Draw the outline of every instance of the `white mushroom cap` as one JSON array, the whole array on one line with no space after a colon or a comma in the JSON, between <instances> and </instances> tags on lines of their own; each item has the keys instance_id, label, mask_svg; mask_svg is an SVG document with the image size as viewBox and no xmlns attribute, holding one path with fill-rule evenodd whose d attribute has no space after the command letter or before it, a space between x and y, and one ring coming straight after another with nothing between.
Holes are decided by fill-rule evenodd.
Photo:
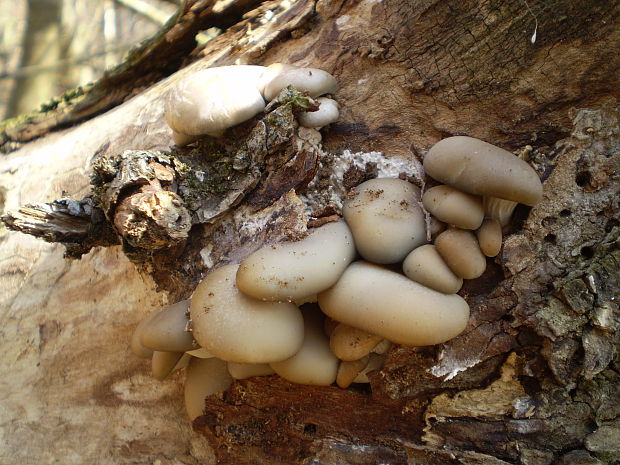
<instances>
[{"instance_id":1,"label":"white mushroom cap","mask_svg":"<svg viewBox=\"0 0 620 465\"><path fill-rule=\"evenodd\" d=\"M454 294L462 287L463 279L455 275L437 251L435 246L431 244L427 244L413 250L406 258L403 263L403 270L405 275L411 279L423 285L440 292L447 294Z\"/></svg>"},{"instance_id":2,"label":"white mushroom cap","mask_svg":"<svg viewBox=\"0 0 620 465\"><path fill-rule=\"evenodd\" d=\"M448 265L455 275L465 279L474 279L482 275L486 268L486 259L481 250L475 235L472 231L455 228L449 228L438 236L435 241L435 246L438 252Z\"/></svg>"},{"instance_id":3,"label":"white mushroom cap","mask_svg":"<svg viewBox=\"0 0 620 465\"><path fill-rule=\"evenodd\" d=\"M178 302L155 313L155 314L141 330L140 341L144 347L159 351L174 352L183 352L197 348L197 344L195 342L191 332L186 331L188 323L187 311L189 311L190 299Z\"/></svg>"},{"instance_id":4,"label":"white mushroom cap","mask_svg":"<svg viewBox=\"0 0 620 465\"><path fill-rule=\"evenodd\" d=\"M303 345L295 355L286 360L270 364L276 373L282 377L294 383L326 386L332 384L336 379L339 361L330 350L329 341L322 328L322 316L318 308L309 308L304 310L304 318L305 328Z\"/></svg>"},{"instance_id":5,"label":"white mushroom cap","mask_svg":"<svg viewBox=\"0 0 620 465\"><path fill-rule=\"evenodd\" d=\"M430 149L424 159L423 165L427 174L437 180L455 187L465 192L483 196L491 196L526 204L527 205L536 205L542 197L542 185L538 176L534 169L523 160L507 151L475 138L463 136L455 136L441 140Z\"/></svg>"},{"instance_id":6,"label":"white mushroom cap","mask_svg":"<svg viewBox=\"0 0 620 465\"><path fill-rule=\"evenodd\" d=\"M418 188L409 182L398 179L382 178L367 181L353 188L343 206L343 215L352 232L358 252L367 260L379 264L387 264L402 261L409 252L416 247L426 242L426 226L425 217L419 204L420 198L420 192Z\"/></svg>"},{"instance_id":7,"label":"white mushroom cap","mask_svg":"<svg viewBox=\"0 0 620 465\"><path fill-rule=\"evenodd\" d=\"M223 130L236 125L253 117L265 108L265 103L258 89L261 76L266 68L259 66L227 66L202 70L190 75L185 78L170 90L165 101L165 116L169 126L177 133L177 141L185 142L181 136L196 136L206 134L220 134Z\"/></svg>"},{"instance_id":8,"label":"white mushroom cap","mask_svg":"<svg viewBox=\"0 0 620 465\"><path fill-rule=\"evenodd\" d=\"M469 316L469 306L463 298L457 295L446 295L423 286L400 274L370 263L360 261L350 265L335 285L319 295L319 304L324 313L337 320L398 343L411 346L421 346L438 344L457 336L465 329Z\"/></svg>"},{"instance_id":9,"label":"white mushroom cap","mask_svg":"<svg viewBox=\"0 0 620 465\"><path fill-rule=\"evenodd\" d=\"M175 144L176 145L180 147L190 144L197 140L200 136L190 136L185 134L179 133L173 130L172 133L172 137Z\"/></svg>"},{"instance_id":10,"label":"white mushroom cap","mask_svg":"<svg viewBox=\"0 0 620 465\"><path fill-rule=\"evenodd\" d=\"M345 222L339 221L311 230L310 235L300 241L292 242L283 242L264 247L243 260L238 269L236 277L237 286L244 294L258 299L272 301L300 301L332 286L338 279L344 270L354 258L356 253L352 234Z\"/></svg>"},{"instance_id":11,"label":"white mushroom cap","mask_svg":"<svg viewBox=\"0 0 620 465\"><path fill-rule=\"evenodd\" d=\"M303 320L300 310L293 303L283 302L263 302L247 296L239 291L235 284L235 276L239 265L227 265L211 272L197 287L191 299L190 313L192 321L194 337L200 346L222 360L241 363L267 363L287 359L298 351L302 344L304 335Z\"/></svg>"},{"instance_id":12,"label":"white mushroom cap","mask_svg":"<svg viewBox=\"0 0 620 465\"><path fill-rule=\"evenodd\" d=\"M319 105L318 110L310 112L301 112L298 117L298 120L301 126L308 128L321 128L338 120L339 116L339 108L338 104L335 100L325 97L321 97L316 100Z\"/></svg>"},{"instance_id":13,"label":"white mushroom cap","mask_svg":"<svg viewBox=\"0 0 620 465\"><path fill-rule=\"evenodd\" d=\"M264 78L264 96L267 101L271 101L287 86L291 85L301 92L307 92L312 98L327 94L333 94L337 92L338 88L338 84L335 78L326 71L314 68L301 68L288 65L274 64L269 66Z\"/></svg>"},{"instance_id":14,"label":"white mushroom cap","mask_svg":"<svg viewBox=\"0 0 620 465\"><path fill-rule=\"evenodd\" d=\"M228 371L226 362L215 358L204 359L192 358L186 370L186 378L184 388L184 394L186 410L190 419L193 420L202 414L204 410L206 397L225 390L229 387L233 380Z\"/></svg>"},{"instance_id":15,"label":"white mushroom cap","mask_svg":"<svg viewBox=\"0 0 620 465\"><path fill-rule=\"evenodd\" d=\"M484 217L484 210L481 198L473 195L462 192L453 187L446 185L441 185L433 187L426 191L422 197L423 204L427 211L440 220L463 229L467 229L476 230L481 224Z\"/></svg>"},{"instance_id":16,"label":"white mushroom cap","mask_svg":"<svg viewBox=\"0 0 620 465\"><path fill-rule=\"evenodd\" d=\"M269 364L248 364L240 363L228 362L228 370L231 376L235 379L244 379L257 376L265 376L270 375L276 373Z\"/></svg>"}]
</instances>

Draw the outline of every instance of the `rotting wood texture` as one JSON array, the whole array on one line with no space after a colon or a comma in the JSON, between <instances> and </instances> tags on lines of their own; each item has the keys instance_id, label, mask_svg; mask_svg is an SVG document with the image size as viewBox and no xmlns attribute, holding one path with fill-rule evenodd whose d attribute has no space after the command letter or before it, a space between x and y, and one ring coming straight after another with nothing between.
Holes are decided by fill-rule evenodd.
<instances>
[{"instance_id":1,"label":"rotting wood texture","mask_svg":"<svg viewBox=\"0 0 620 465\"><path fill-rule=\"evenodd\" d=\"M18 209L18 190L24 203L60 198L61 189L79 198L88 196L87 181L50 168L54 187L37 187L27 176L35 171L32 154L48 154L50 164L71 157L81 167L98 151L117 156L126 150L166 151L171 142L158 106L168 86L189 71L217 64L286 62L320 67L335 74L340 84L341 121L324 131L317 175L301 199L280 186L287 170L272 170L273 187L251 192L237 211L212 224L195 225L182 257L162 254L160 263L126 249L131 259L143 262L142 272L174 300L187 296L201 275L216 264L240 259L264 242L304 231L306 210L339 211L325 207L350 186L378 173L404 176L422 185L420 160L432 143L447 135L468 134L523 154L544 179L545 197L534 209L519 208L501 254L482 277L467 284L462 291L473 310L469 326L462 336L439 347L391 349L385 369L372 374L371 390L297 386L270 377L239 382L207 402L205 415L195 421L196 437L186 429L176 380L155 386L146 381L146 367L110 344L127 341L138 317L108 300L99 317L107 322L93 338L93 315L74 303L65 315L56 309L55 291L72 296L115 261L124 263L117 249L92 251L80 261L62 265L67 276L84 275L76 286L53 274L51 297L28 300L22 293L39 285L27 277L37 267L25 255L15 234L2 233L12 263L3 265L0 275L9 284L6 303L7 358L25 374L16 377L5 367L8 418L17 432L6 448L11 459L28 457L16 445L32 435L56 457L76 451L81 460L92 457L93 449L77 447L90 436L72 425L95 428L84 415L84 405L93 402L98 420L105 411L113 415L112 434L103 436L100 449L109 463L151 460L212 463L208 442L221 464L338 464L600 464L619 461L618 303L619 149L617 86L620 7L613 1L414 1L308 2L299 0L287 11L266 3L227 30L205 49L192 52L196 63L108 113L58 135L52 133L6 157L1 172L7 186L5 209ZM35 431L24 412L32 395L44 399L53 425L69 424L63 445L51 442L55 433ZM48 130L26 125L13 127L4 147ZM129 89L158 80L137 67L127 81ZM95 278L97 299L108 288L124 295L103 277ZM240 242L238 231L251 227L259 234L254 242ZM153 427L174 441L164 444L148 433ZM14 395L33 379L38 381L32 394ZM134 433L126 432L127 417L121 411L136 417ZM157 304L150 288L141 291L152 308ZM58 374L79 388L69 395ZM61 411L67 404L77 412L73 421ZM252 221L256 207L267 213L260 222ZM44 452L34 446L30 456L40 461ZM32 418L41 418L42 405L29 411ZM277 20L264 21L271 6ZM38 353L29 349L32 339L39 342ZM101 373L92 373L91 362L98 362ZM62 263L56 250L49 263ZM217 253L218 246L230 243L231 248ZM138 297L131 308L143 310ZM301 158L293 169L309 165Z\"/></svg>"}]
</instances>

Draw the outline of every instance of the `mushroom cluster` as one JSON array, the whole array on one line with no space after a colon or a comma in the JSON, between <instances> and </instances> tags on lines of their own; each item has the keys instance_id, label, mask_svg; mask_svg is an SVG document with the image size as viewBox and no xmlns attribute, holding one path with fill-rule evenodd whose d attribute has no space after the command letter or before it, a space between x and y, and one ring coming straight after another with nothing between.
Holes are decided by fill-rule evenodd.
<instances>
[{"instance_id":1,"label":"mushroom cluster","mask_svg":"<svg viewBox=\"0 0 620 465\"><path fill-rule=\"evenodd\" d=\"M179 146L190 144L203 135L218 137L227 129L250 119L264 110L267 102L275 99L282 90L290 86L314 98L327 94L334 94L338 89L338 83L332 75L323 70L276 63L269 66L242 65L211 68L196 72L185 78L169 91L166 98L164 111L166 120L172 131L174 142ZM336 101L327 97L322 97L315 100L319 109L300 113L298 120L303 127L319 128L338 120L339 108Z\"/></svg>"},{"instance_id":2,"label":"mushroom cluster","mask_svg":"<svg viewBox=\"0 0 620 465\"><path fill-rule=\"evenodd\" d=\"M347 387L352 383L369 383L367 373L381 368L391 343L421 347L445 342L461 334L468 322L470 309L466 301L457 294L464 280L480 277L486 268L486 258L499 254L502 240L501 222L506 220L507 212L484 208L486 203L533 205L541 199L543 185L530 165L510 153L479 140L467 137L451 137L436 144L423 160L427 174L443 183L424 192L406 180L387 178L369 180L352 189L344 203L343 218L312 230L301 241L276 243L259 249L240 263L223 266L208 274L196 289L190 300L179 302L146 318L135 331L131 347L138 356L152 357L153 376L161 380L174 370L187 366L185 398L188 415L193 419L202 413L206 396L226 389L234 379L276 374L294 383ZM394 267L401 263L402 274Z\"/></svg>"}]
</instances>

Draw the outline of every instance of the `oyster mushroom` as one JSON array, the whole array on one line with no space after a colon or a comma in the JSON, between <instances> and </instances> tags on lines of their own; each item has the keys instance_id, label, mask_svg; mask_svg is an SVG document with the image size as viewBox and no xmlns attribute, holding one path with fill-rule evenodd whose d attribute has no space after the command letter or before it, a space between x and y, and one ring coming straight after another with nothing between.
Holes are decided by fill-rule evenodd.
<instances>
[{"instance_id":1,"label":"oyster mushroom","mask_svg":"<svg viewBox=\"0 0 620 465\"><path fill-rule=\"evenodd\" d=\"M351 361L360 359L370 353L383 338L378 336L342 323L340 323L333 331L330 337L330 347L332 351L340 360L347 361Z\"/></svg>"},{"instance_id":2,"label":"oyster mushroom","mask_svg":"<svg viewBox=\"0 0 620 465\"><path fill-rule=\"evenodd\" d=\"M455 228L449 228L438 236L435 241L435 247L441 256L456 276L466 279L474 279L482 275L486 268L486 259L481 250L475 235L471 231Z\"/></svg>"},{"instance_id":3,"label":"oyster mushroom","mask_svg":"<svg viewBox=\"0 0 620 465\"><path fill-rule=\"evenodd\" d=\"M330 351L329 340L323 331L322 314L316 306L310 306L303 311L305 327L303 344L297 353L288 359L280 362L270 364L276 373L282 377L294 383L325 386L332 384L336 380L339 361L334 354Z\"/></svg>"},{"instance_id":4,"label":"oyster mushroom","mask_svg":"<svg viewBox=\"0 0 620 465\"><path fill-rule=\"evenodd\" d=\"M427 244L413 250L405 259L403 263L403 270L405 275L414 281L437 291L447 294L454 294L462 287L463 279L455 275L448 265L437 251L435 245Z\"/></svg>"},{"instance_id":5,"label":"oyster mushroom","mask_svg":"<svg viewBox=\"0 0 620 465\"><path fill-rule=\"evenodd\" d=\"M258 299L272 301L303 301L312 296L330 287L336 282L344 270L352 261L356 254L352 234L344 221L327 224L311 231L307 237L298 242L283 242L262 248L241 262L236 275L237 286L244 294Z\"/></svg>"},{"instance_id":6,"label":"oyster mushroom","mask_svg":"<svg viewBox=\"0 0 620 465\"><path fill-rule=\"evenodd\" d=\"M239 265L227 265L209 273L197 287L191 299L190 311L193 327L193 335L199 345L218 358L229 362L246 363L268 363L287 359L296 353L303 343L304 327L301 311L293 304L286 302L265 302L251 298L239 291L235 284L235 277Z\"/></svg>"},{"instance_id":7,"label":"oyster mushroom","mask_svg":"<svg viewBox=\"0 0 620 465\"><path fill-rule=\"evenodd\" d=\"M184 300L167 307L153 315L141 330L140 341L143 346L150 349L158 351L175 352L185 352L198 348L191 333L187 331L188 320L187 315L189 310L190 300Z\"/></svg>"},{"instance_id":8,"label":"oyster mushroom","mask_svg":"<svg viewBox=\"0 0 620 465\"><path fill-rule=\"evenodd\" d=\"M423 161L424 169L428 175L439 181L471 194L496 197L532 206L538 203L542 197L542 185L536 172L523 160L507 151L483 141L471 137L461 136L455 136L441 140L430 149Z\"/></svg>"},{"instance_id":9,"label":"oyster mushroom","mask_svg":"<svg viewBox=\"0 0 620 465\"><path fill-rule=\"evenodd\" d=\"M215 358L204 359L196 358L192 358L186 370L186 377L184 387L184 397L186 410L190 419L193 420L204 412L205 401L206 397L225 390L229 387L233 380L228 371L226 362Z\"/></svg>"},{"instance_id":10,"label":"oyster mushroom","mask_svg":"<svg viewBox=\"0 0 620 465\"><path fill-rule=\"evenodd\" d=\"M306 92L313 98L326 94L333 94L337 92L338 88L338 84L335 78L329 73L323 70L314 68L303 68L291 65L284 65L279 63L275 63L267 67L262 79L262 86L264 86L264 98L268 101L272 100L287 86L291 85L301 92Z\"/></svg>"},{"instance_id":11,"label":"oyster mushroom","mask_svg":"<svg viewBox=\"0 0 620 465\"><path fill-rule=\"evenodd\" d=\"M370 262L381 264L388 264L402 261L409 252L416 247L426 242L426 226L424 214L419 206L420 194L419 189L409 182L398 179L381 178L369 180L353 188L343 206L343 215L352 232L356 246L360 255Z\"/></svg>"},{"instance_id":12,"label":"oyster mushroom","mask_svg":"<svg viewBox=\"0 0 620 465\"><path fill-rule=\"evenodd\" d=\"M496 219L488 218L490 219L485 219L480 227L476 232L476 234L481 251L488 257L494 257L498 255L501 249L502 241L502 231L500 223Z\"/></svg>"},{"instance_id":13,"label":"oyster mushroom","mask_svg":"<svg viewBox=\"0 0 620 465\"><path fill-rule=\"evenodd\" d=\"M423 204L427 211L439 220L463 229L475 230L480 226L484 218L484 211L482 201L479 197L462 192L455 188L447 185L442 185L433 187L426 191L422 197Z\"/></svg>"},{"instance_id":14,"label":"oyster mushroom","mask_svg":"<svg viewBox=\"0 0 620 465\"><path fill-rule=\"evenodd\" d=\"M301 126L308 128L314 128L319 129L338 120L339 116L339 108L338 104L335 100L325 97L321 97L316 100L319 105L318 110L310 112L301 112L298 116L298 120Z\"/></svg>"},{"instance_id":15,"label":"oyster mushroom","mask_svg":"<svg viewBox=\"0 0 620 465\"><path fill-rule=\"evenodd\" d=\"M319 294L319 305L323 312L334 319L403 345L414 346L432 345L447 341L461 333L467 324L469 316L469 306L463 298L457 295L446 295L421 285L400 274L367 262L360 261L350 265L333 287Z\"/></svg>"},{"instance_id":16,"label":"oyster mushroom","mask_svg":"<svg viewBox=\"0 0 620 465\"><path fill-rule=\"evenodd\" d=\"M270 375L276 373L269 364L251 364L228 362L228 370L231 376L235 379L244 379L257 376L265 376Z\"/></svg>"},{"instance_id":17,"label":"oyster mushroom","mask_svg":"<svg viewBox=\"0 0 620 465\"><path fill-rule=\"evenodd\" d=\"M172 130L175 143L182 145L191 142L196 136L205 135L219 136L226 129L249 119L264 110L265 102L259 90L260 80L266 67L242 65L244 66L228 66L206 69L187 76L168 92L165 100L164 109L166 121Z\"/></svg>"}]
</instances>

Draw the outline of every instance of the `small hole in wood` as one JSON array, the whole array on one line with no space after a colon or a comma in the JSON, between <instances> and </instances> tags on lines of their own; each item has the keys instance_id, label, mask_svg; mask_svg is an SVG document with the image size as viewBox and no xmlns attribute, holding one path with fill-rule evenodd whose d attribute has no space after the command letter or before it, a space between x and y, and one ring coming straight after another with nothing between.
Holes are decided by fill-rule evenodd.
<instances>
[{"instance_id":1,"label":"small hole in wood","mask_svg":"<svg viewBox=\"0 0 620 465\"><path fill-rule=\"evenodd\" d=\"M585 187L590 184L591 176L590 172L588 171L583 171L576 174L575 180L576 184L581 187Z\"/></svg>"},{"instance_id":2,"label":"small hole in wood","mask_svg":"<svg viewBox=\"0 0 620 465\"><path fill-rule=\"evenodd\" d=\"M550 244L555 244L557 239L555 234L547 234L544 238L545 242L552 243Z\"/></svg>"},{"instance_id":3,"label":"small hole in wood","mask_svg":"<svg viewBox=\"0 0 620 465\"><path fill-rule=\"evenodd\" d=\"M583 246L585 247L582 247L580 252L582 256L589 259L593 257L594 253L594 251L592 247L588 246Z\"/></svg>"},{"instance_id":4,"label":"small hole in wood","mask_svg":"<svg viewBox=\"0 0 620 465\"><path fill-rule=\"evenodd\" d=\"M311 423L307 423L309 424L304 425L303 432L308 435L313 435L316 433L317 429L317 425Z\"/></svg>"}]
</instances>

